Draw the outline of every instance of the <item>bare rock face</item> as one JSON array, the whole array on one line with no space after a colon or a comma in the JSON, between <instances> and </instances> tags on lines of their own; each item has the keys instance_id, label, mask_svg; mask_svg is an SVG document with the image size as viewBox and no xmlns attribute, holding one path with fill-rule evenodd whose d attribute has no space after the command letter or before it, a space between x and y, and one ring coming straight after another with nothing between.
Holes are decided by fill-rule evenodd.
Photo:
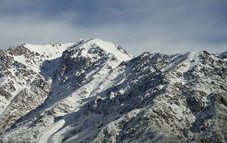
<instances>
[{"instance_id":1,"label":"bare rock face","mask_svg":"<svg viewBox=\"0 0 227 143\"><path fill-rule=\"evenodd\" d=\"M227 69L226 52L219 54L212 54L206 51L202 51L198 53L189 52L184 54L168 55L157 53L152 53L146 52L135 58L129 54L121 47L112 43L95 39L90 40L81 40L75 43L67 44L51 44L37 46L25 44L5 51L0 51L0 141L5 142L38 142L43 143L48 142L59 142L72 143L92 142L96 143L105 142L117 143L140 142L160 142L164 143L175 142L191 142L198 143L202 142L219 143L227 141L227 130L226 126L227 112Z\"/></svg>"},{"instance_id":2,"label":"bare rock face","mask_svg":"<svg viewBox=\"0 0 227 143\"><path fill-rule=\"evenodd\" d=\"M9 56L6 55L5 51L0 50L0 64L1 70L6 70L6 69L11 67L13 62L13 58Z\"/></svg>"},{"instance_id":3,"label":"bare rock face","mask_svg":"<svg viewBox=\"0 0 227 143\"><path fill-rule=\"evenodd\" d=\"M0 128L1 134L3 133L13 125L14 125L17 120L22 117L36 108L41 104L51 91L50 84L43 79L44 78L32 69L28 68L25 63L23 63L14 58L18 56L23 57L28 61L28 59L34 58L34 52L32 52L28 49L23 46L18 46L10 49L6 51L0 51L0 56L1 74L0 81L1 79L0 88L0 106L1 104L0 112L1 116L0 117L1 122L0 123Z\"/></svg>"}]
</instances>

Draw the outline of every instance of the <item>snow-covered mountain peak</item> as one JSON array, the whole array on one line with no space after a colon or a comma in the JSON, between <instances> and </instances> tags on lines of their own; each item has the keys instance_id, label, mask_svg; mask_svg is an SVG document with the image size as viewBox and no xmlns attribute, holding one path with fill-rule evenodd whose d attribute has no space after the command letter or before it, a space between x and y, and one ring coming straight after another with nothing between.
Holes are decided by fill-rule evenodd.
<instances>
[{"instance_id":1,"label":"snow-covered mountain peak","mask_svg":"<svg viewBox=\"0 0 227 143\"><path fill-rule=\"evenodd\" d=\"M117 60L122 61L130 60L133 56L129 54L119 46L107 41L105 41L98 39L92 39L85 41L81 41L81 43L74 47L67 50L73 50L75 55L73 56L78 57L84 57L93 58L94 54L108 54L114 56Z\"/></svg>"},{"instance_id":2,"label":"snow-covered mountain peak","mask_svg":"<svg viewBox=\"0 0 227 143\"><path fill-rule=\"evenodd\" d=\"M38 56L42 57L42 60L52 60L61 57L64 51L76 51L74 54L78 51L81 51L75 55L73 56L79 56L93 58L91 55L96 53L102 51L113 56L120 61L123 61L130 60L133 56L129 54L120 46L107 41L105 41L98 39L93 39L87 40L79 39L77 42L65 43L64 44L60 43L51 43L47 44L39 45L30 44L26 43L19 46L13 47L8 50L9 54L15 57L19 57L20 60L23 56L27 57L32 55L34 56Z\"/></svg>"}]
</instances>

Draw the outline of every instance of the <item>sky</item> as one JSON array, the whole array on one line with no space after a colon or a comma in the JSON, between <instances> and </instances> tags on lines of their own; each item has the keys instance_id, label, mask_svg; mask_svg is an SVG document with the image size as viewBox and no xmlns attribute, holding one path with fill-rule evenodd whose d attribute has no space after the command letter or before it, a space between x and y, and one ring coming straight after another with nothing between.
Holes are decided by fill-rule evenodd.
<instances>
[{"instance_id":1,"label":"sky","mask_svg":"<svg viewBox=\"0 0 227 143\"><path fill-rule=\"evenodd\" d=\"M198 52L204 50L214 53L222 52L227 50L227 0L0 0L0 49L6 49L12 46L20 45L24 43L37 44L43 44L55 42L60 43L74 42L80 39L85 39L98 38L104 40L110 41L121 46L130 53L136 56L146 51L153 52L158 52L168 54L182 53L190 51Z\"/></svg>"}]
</instances>

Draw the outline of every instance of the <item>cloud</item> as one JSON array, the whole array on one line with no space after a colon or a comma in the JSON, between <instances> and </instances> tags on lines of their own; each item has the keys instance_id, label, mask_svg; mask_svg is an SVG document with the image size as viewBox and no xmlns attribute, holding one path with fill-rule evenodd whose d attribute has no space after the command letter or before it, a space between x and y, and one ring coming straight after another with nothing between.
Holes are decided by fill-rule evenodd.
<instances>
[{"instance_id":1,"label":"cloud","mask_svg":"<svg viewBox=\"0 0 227 143\"><path fill-rule=\"evenodd\" d=\"M16 45L27 42L36 44L41 43L45 43L57 41L62 42L73 40L72 38L75 38L77 29L73 29L75 28L69 23L62 21L56 21L52 20L46 21L41 21L31 18L20 17L16 18L7 18L3 19L0 23L1 38L0 39L1 46L5 46L1 48L8 48L7 45L10 46Z\"/></svg>"},{"instance_id":2,"label":"cloud","mask_svg":"<svg viewBox=\"0 0 227 143\"><path fill-rule=\"evenodd\" d=\"M213 52L220 52L227 49L227 22L226 18L227 12L226 8L227 4L226 0L216 0L218 1L208 0L205 2L201 0L195 1L178 0L168 1L149 0L139 1L140 0L110 1L99 0L93 1L75 1L69 0L65 1L59 0L42 0L32 1L24 0L18 1L8 0L4 0L0 2L0 30L0 48L7 48L10 46L21 44L25 42L39 44L54 42L69 42L74 41L78 38L88 39L96 37L101 39L110 41L123 46L126 50L135 55L140 54L145 51L168 53L175 53L191 51L207 50Z\"/></svg>"}]
</instances>

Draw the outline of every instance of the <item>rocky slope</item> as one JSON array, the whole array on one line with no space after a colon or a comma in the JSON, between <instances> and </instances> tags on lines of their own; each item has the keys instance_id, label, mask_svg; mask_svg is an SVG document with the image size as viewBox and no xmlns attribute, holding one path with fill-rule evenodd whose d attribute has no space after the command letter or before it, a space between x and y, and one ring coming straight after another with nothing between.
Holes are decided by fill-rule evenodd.
<instances>
[{"instance_id":1,"label":"rocky slope","mask_svg":"<svg viewBox=\"0 0 227 143\"><path fill-rule=\"evenodd\" d=\"M136 58L130 55L119 46L112 43L96 39L90 40L79 40L78 42L66 44L59 44L53 43L45 45L32 45L26 44L8 49L0 52L0 138L2 142L38 142L43 143L48 142L52 143L61 142L69 143L96 142L150 142L227 142L227 130L226 126L227 114L227 67L226 52L219 54L211 54L205 51L197 53L189 52L184 54L168 55L146 52Z\"/></svg>"}]
</instances>

